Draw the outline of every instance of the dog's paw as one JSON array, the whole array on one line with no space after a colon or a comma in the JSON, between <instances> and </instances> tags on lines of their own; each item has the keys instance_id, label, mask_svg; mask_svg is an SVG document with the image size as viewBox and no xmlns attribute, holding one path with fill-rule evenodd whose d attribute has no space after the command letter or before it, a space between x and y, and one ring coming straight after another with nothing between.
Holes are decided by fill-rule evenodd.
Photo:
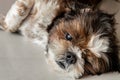
<instances>
[{"instance_id":1,"label":"dog's paw","mask_svg":"<svg viewBox=\"0 0 120 80\"><path fill-rule=\"evenodd\" d=\"M18 1L17 0L16 5L18 8L17 10L19 15L21 16L25 16L28 12L29 9L28 8L24 3Z\"/></svg>"}]
</instances>

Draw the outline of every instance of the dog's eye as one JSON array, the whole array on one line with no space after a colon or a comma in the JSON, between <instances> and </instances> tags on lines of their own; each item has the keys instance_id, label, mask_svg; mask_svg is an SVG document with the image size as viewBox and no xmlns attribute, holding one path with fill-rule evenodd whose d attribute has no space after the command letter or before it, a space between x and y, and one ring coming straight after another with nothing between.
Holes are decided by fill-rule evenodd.
<instances>
[{"instance_id":1,"label":"dog's eye","mask_svg":"<svg viewBox=\"0 0 120 80\"><path fill-rule=\"evenodd\" d=\"M71 35L68 33L67 32L65 36L66 40L71 41L73 39Z\"/></svg>"}]
</instances>

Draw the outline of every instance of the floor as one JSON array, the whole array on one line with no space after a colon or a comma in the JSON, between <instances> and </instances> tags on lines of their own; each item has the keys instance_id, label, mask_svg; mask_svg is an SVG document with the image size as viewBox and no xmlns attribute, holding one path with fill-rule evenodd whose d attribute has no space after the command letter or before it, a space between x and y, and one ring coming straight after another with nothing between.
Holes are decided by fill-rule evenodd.
<instances>
[{"instance_id":1,"label":"floor","mask_svg":"<svg viewBox=\"0 0 120 80\"><path fill-rule=\"evenodd\" d=\"M43 53L43 52L40 47L28 41L22 36L17 34L7 33L0 30L0 80L70 80L52 71L46 63L45 60ZM104 0L102 4L101 8L110 13L114 13L117 12L116 16L117 23L120 23L120 4L115 2L112 0ZM99 76L90 76L80 79L81 80L120 80L120 74L116 72L112 73L109 73L103 74ZM6 13L9 9L11 5L15 0L0 0L0 13L6 14ZM117 34L120 34L120 24L116 25L117 30ZM120 41L120 35L117 35L119 39Z\"/></svg>"}]
</instances>

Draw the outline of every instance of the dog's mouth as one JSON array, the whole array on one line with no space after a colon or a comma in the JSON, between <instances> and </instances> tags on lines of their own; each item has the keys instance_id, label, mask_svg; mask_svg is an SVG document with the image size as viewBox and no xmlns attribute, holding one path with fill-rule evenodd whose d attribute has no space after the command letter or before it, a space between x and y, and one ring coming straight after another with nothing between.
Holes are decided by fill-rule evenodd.
<instances>
[{"instance_id":1,"label":"dog's mouth","mask_svg":"<svg viewBox=\"0 0 120 80\"><path fill-rule=\"evenodd\" d=\"M65 63L60 61L56 61L56 62L62 69L66 69L67 67Z\"/></svg>"},{"instance_id":2,"label":"dog's mouth","mask_svg":"<svg viewBox=\"0 0 120 80\"><path fill-rule=\"evenodd\" d=\"M71 68L70 66L75 64L76 63L72 64L69 64L64 61L59 60L61 61L56 61L57 65L58 64L60 68L68 72L70 72ZM81 74L77 74L73 76L75 79L79 79L83 76L79 75Z\"/></svg>"}]
</instances>

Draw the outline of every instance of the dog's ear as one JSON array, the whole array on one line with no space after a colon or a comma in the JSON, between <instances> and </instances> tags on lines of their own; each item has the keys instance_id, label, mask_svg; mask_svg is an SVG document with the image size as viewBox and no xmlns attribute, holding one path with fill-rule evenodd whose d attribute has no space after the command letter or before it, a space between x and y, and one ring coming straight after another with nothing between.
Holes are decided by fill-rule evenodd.
<instances>
[{"instance_id":1,"label":"dog's ear","mask_svg":"<svg viewBox=\"0 0 120 80\"><path fill-rule=\"evenodd\" d=\"M66 6L67 6L72 9L73 9L73 10L78 8L81 9L88 7L93 8L93 9L98 7L95 7L103 0L65 0L66 2Z\"/></svg>"},{"instance_id":2,"label":"dog's ear","mask_svg":"<svg viewBox=\"0 0 120 80\"><path fill-rule=\"evenodd\" d=\"M107 37L105 36L109 37L109 47L108 51L110 51L109 54L112 54L110 55L109 56L107 52L107 56L111 59L109 59L112 64L113 71L114 70L116 70L120 72L120 58L119 60L120 56L120 53L119 52L120 48L118 39L116 37L116 26L115 25L117 24L114 17L116 15L114 14L100 13L99 12L98 17L95 23L97 24L92 23L95 25L94 28L95 29L97 30L98 28L97 29L96 25L100 26L99 31L96 33L101 34L102 34L101 37Z\"/></svg>"},{"instance_id":3,"label":"dog's ear","mask_svg":"<svg viewBox=\"0 0 120 80\"><path fill-rule=\"evenodd\" d=\"M112 34L113 34L113 31L115 34L115 26L116 22L114 16L116 14L109 14L100 10L97 10L94 15L96 16L93 17L93 21L92 26L94 30L94 32L96 32L100 34L106 32L106 34L109 34L107 35ZM96 27L96 25L97 25L97 26ZM98 29L99 29L99 30L98 31Z\"/></svg>"},{"instance_id":4,"label":"dog's ear","mask_svg":"<svg viewBox=\"0 0 120 80\"><path fill-rule=\"evenodd\" d=\"M92 7L95 7L103 0L77 0L81 3Z\"/></svg>"},{"instance_id":5,"label":"dog's ear","mask_svg":"<svg viewBox=\"0 0 120 80\"><path fill-rule=\"evenodd\" d=\"M94 8L96 8L96 6L103 0L76 0L76 1L86 5L90 6ZM120 0L115 0L113 1L120 2Z\"/></svg>"},{"instance_id":6,"label":"dog's ear","mask_svg":"<svg viewBox=\"0 0 120 80\"><path fill-rule=\"evenodd\" d=\"M86 5L94 9L95 8L97 8L97 5L103 0L76 0L77 4L78 2L84 5Z\"/></svg>"}]
</instances>

